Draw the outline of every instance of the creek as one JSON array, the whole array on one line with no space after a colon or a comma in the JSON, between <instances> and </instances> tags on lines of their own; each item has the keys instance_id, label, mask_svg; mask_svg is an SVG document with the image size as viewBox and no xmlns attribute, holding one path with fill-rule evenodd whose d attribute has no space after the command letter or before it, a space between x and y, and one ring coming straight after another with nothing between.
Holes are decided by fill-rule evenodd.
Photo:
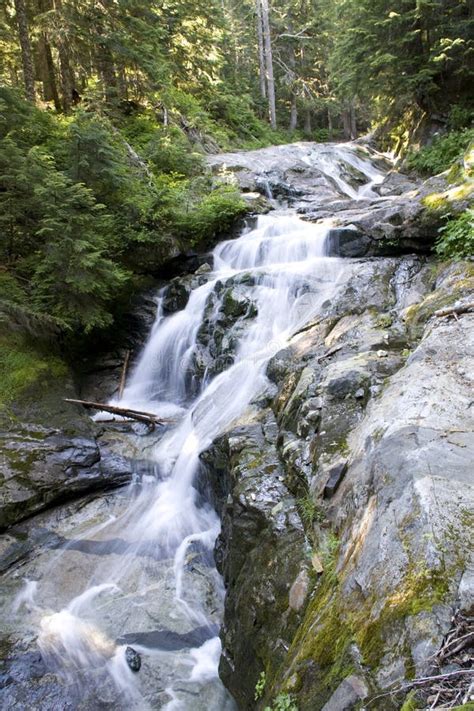
<instances>
[{"instance_id":1,"label":"creek","mask_svg":"<svg viewBox=\"0 0 474 711\"><path fill-rule=\"evenodd\" d=\"M51 682L57 684L57 709L192 709L196 711L229 711L236 706L217 675L221 646L219 635L225 589L214 564L213 549L221 526L218 516L198 485L201 455L215 439L246 415L270 386L265 372L269 360L285 347L291 337L318 316L356 268L352 261L326 256L331 218L313 224L302 220L294 210L278 204L270 214L261 216L237 238L219 243L213 252L212 270L193 277L187 304L171 315L164 307L167 286L158 293L156 318L145 346L128 379L120 405L154 413L177 422L150 437L130 434L135 459L144 448L152 465L147 472L139 471L128 488L91 501L63 521L63 539L17 571L25 581L19 593L16 584L10 625L36 638ZM374 198L373 185L383 180L383 171L349 145L326 146L323 153L308 153L306 161L315 164L342 198ZM356 187L347 178L347 166L353 166L365 181ZM27 700L31 707L44 708L40 697ZM131 670L139 655L142 664L138 673Z\"/></svg>"}]
</instances>

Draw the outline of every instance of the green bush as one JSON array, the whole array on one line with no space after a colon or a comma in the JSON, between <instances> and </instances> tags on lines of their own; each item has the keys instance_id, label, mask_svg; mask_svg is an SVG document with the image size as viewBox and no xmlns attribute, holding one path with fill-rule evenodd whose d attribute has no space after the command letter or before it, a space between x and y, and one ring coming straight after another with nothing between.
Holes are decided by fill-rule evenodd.
<instances>
[{"instance_id":1,"label":"green bush","mask_svg":"<svg viewBox=\"0 0 474 711\"><path fill-rule=\"evenodd\" d=\"M181 236L192 244L197 244L226 231L230 229L238 217L244 215L248 209L246 203L240 199L238 192L230 186L220 186L208 194L203 196L201 200L186 210L181 209L175 213L174 219Z\"/></svg>"},{"instance_id":2,"label":"green bush","mask_svg":"<svg viewBox=\"0 0 474 711\"><path fill-rule=\"evenodd\" d=\"M298 711L298 708L292 696L286 693L281 693L274 699L272 707L266 707L264 711Z\"/></svg>"},{"instance_id":3,"label":"green bush","mask_svg":"<svg viewBox=\"0 0 474 711\"><path fill-rule=\"evenodd\" d=\"M450 219L439 231L440 235L436 243L435 249L438 255L444 257L459 258L472 257L474 254L474 209L468 209L458 216Z\"/></svg>"},{"instance_id":4,"label":"green bush","mask_svg":"<svg viewBox=\"0 0 474 711\"><path fill-rule=\"evenodd\" d=\"M66 366L57 356L42 352L26 341L24 337L19 334L10 334L5 330L0 337L0 414L28 387L50 375L54 377L61 377L67 374Z\"/></svg>"},{"instance_id":5,"label":"green bush","mask_svg":"<svg viewBox=\"0 0 474 711\"><path fill-rule=\"evenodd\" d=\"M414 170L425 176L435 175L449 169L454 162L462 158L471 141L474 140L474 129L465 129L457 131L452 131L444 135L436 137L430 145L423 148L416 153L410 153L407 158L406 165L410 170Z\"/></svg>"}]
</instances>

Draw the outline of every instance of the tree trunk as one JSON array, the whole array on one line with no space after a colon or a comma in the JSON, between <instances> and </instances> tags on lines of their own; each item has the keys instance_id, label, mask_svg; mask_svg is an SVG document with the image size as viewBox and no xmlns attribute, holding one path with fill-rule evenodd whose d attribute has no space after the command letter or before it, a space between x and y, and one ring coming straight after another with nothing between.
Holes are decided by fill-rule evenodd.
<instances>
[{"instance_id":1,"label":"tree trunk","mask_svg":"<svg viewBox=\"0 0 474 711\"><path fill-rule=\"evenodd\" d=\"M311 116L311 109L307 108L305 113L304 132L306 135L310 135L312 131Z\"/></svg>"},{"instance_id":2,"label":"tree trunk","mask_svg":"<svg viewBox=\"0 0 474 711\"><path fill-rule=\"evenodd\" d=\"M70 62L69 48L67 42L66 24L64 20L62 2L61 0L54 0L54 6L58 19L58 24L59 30L58 35L57 46L59 58L62 101L64 113L68 113L72 107L74 88L74 80Z\"/></svg>"},{"instance_id":3,"label":"tree trunk","mask_svg":"<svg viewBox=\"0 0 474 711\"><path fill-rule=\"evenodd\" d=\"M19 41L21 49L21 54L26 98L31 102L35 102L36 98L35 85L35 73L29 34L27 13L25 0L14 0L18 29Z\"/></svg>"},{"instance_id":4,"label":"tree trunk","mask_svg":"<svg viewBox=\"0 0 474 711\"><path fill-rule=\"evenodd\" d=\"M38 45L39 63L39 67L43 84L43 95L45 101L53 101L56 111L61 111L61 105L57 88L55 69L50 45L48 41L46 33L41 33Z\"/></svg>"},{"instance_id":5,"label":"tree trunk","mask_svg":"<svg viewBox=\"0 0 474 711\"><path fill-rule=\"evenodd\" d=\"M341 117L343 125L343 129L344 137L347 141L351 139L351 122L350 109L346 108L342 112Z\"/></svg>"},{"instance_id":6,"label":"tree trunk","mask_svg":"<svg viewBox=\"0 0 474 711\"><path fill-rule=\"evenodd\" d=\"M332 116L329 106L327 110L328 124L328 134L329 140L332 140L333 136L333 125Z\"/></svg>"},{"instance_id":7,"label":"tree trunk","mask_svg":"<svg viewBox=\"0 0 474 711\"><path fill-rule=\"evenodd\" d=\"M296 130L298 122L298 115L297 98L295 80L296 82L296 58L295 53L293 47L290 52L289 61L289 66L291 70L292 75L289 77L292 83L291 88L291 98L290 119L290 123L289 127L290 131ZM289 25L289 31L292 31L292 29Z\"/></svg>"},{"instance_id":8,"label":"tree trunk","mask_svg":"<svg viewBox=\"0 0 474 711\"><path fill-rule=\"evenodd\" d=\"M263 37L264 41L266 73L270 123L272 128L276 130L277 124L276 113L275 86L273 68L273 61L270 29L268 0L260 0L262 15Z\"/></svg>"},{"instance_id":9,"label":"tree trunk","mask_svg":"<svg viewBox=\"0 0 474 711\"><path fill-rule=\"evenodd\" d=\"M290 122L290 126L289 124L290 131L296 130L298 121L298 113L296 95L293 90L291 99Z\"/></svg>"},{"instance_id":10,"label":"tree trunk","mask_svg":"<svg viewBox=\"0 0 474 711\"><path fill-rule=\"evenodd\" d=\"M358 135L356 119L355 103L355 99L352 99L350 107L350 132L351 140L355 140Z\"/></svg>"},{"instance_id":11,"label":"tree trunk","mask_svg":"<svg viewBox=\"0 0 474 711\"><path fill-rule=\"evenodd\" d=\"M257 0L256 5L256 17L257 27L258 47L259 67L259 71L260 93L263 100L267 99L266 80L265 60L264 49L262 17L261 0Z\"/></svg>"},{"instance_id":12,"label":"tree trunk","mask_svg":"<svg viewBox=\"0 0 474 711\"><path fill-rule=\"evenodd\" d=\"M117 97L117 83L115 69L111 51L105 44L99 44L97 58L97 63L104 90L106 103L113 103Z\"/></svg>"},{"instance_id":13,"label":"tree trunk","mask_svg":"<svg viewBox=\"0 0 474 711\"><path fill-rule=\"evenodd\" d=\"M117 82L116 72L112 52L106 40L102 18L98 18L96 28L97 36L97 44L96 61L99 74L103 86L106 102L110 104L115 102L118 97Z\"/></svg>"}]
</instances>

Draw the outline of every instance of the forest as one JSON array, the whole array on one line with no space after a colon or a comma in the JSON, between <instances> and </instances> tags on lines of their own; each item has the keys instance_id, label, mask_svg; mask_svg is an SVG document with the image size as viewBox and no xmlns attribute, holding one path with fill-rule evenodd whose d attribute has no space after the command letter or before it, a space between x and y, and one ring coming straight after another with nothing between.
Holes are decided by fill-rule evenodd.
<instances>
[{"instance_id":1,"label":"forest","mask_svg":"<svg viewBox=\"0 0 474 711\"><path fill-rule=\"evenodd\" d=\"M2 5L0 21L1 88L0 209L1 248L0 295L4 310L62 333L66 341L108 329L132 292L145 287L171 255L208 244L247 210L232 186L216 186L203 166L206 153L233 148L251 148L299 140L346 140L374 130L381 146L408 158L408 166L426 176L446 169L462 155L472 137L472 83L474 71L474 10L470 0L273 0L192 0L118 0L9 0ZM424 150L417 152L428 137L422 132L429 121L437 126L439 135ZM456 226L465 241L471 218ZM457 251L468 252L468 243Z\"/></svg>"}]
</instances>

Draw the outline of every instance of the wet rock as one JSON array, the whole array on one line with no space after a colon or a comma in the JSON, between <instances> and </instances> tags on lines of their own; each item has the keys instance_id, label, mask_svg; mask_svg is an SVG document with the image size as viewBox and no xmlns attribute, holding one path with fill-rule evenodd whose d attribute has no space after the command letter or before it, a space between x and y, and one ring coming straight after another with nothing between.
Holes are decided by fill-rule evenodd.
<instances>
[{"instance_id":1,"label":"wet rock","mask_svg":"<svg viewBox=\"0 0 474 711\"><path fill-rule=\"evenodd\" d=\"M3 477L3 484L0 490L0 528L5 528L47 507L70 498L98 490L122 485L130 481L133 474L133 465L123 457L110 451L107 447L101 447L94 438L74 437L70 438L60 432L52 432L45 428L30 426L30 430L4 433L0 433L0 464Z\"/></svg>"},{"instance_id":2,"label":"wet rock","mask_svg":"<svg viewBox=\"0 0 474 711\"><path fill-rule=\"evenodd\" d=\"M277 668L284 656L286 647L296 628L298 614L289 604L291 582L298 577L305 554L304 533L293 498L283 482L283 472L275 445L276 422L269 411L263 422L256 421L232 430L220 440L217 450L214 445L205 456L206 463L212 472L214 460L217 476L224 466L227 471L228 494L222 509L222 531L216 545L216 560L227 588L223 628L221 634L223 649L219 674L243 709L254 704L255 684L262 669ZM268 635L270 620L275 634ZM300 613L305 605L300 593ZM294 590L292 600L296 599Z\"/></svg>"},{"instance_id":3,"label":"wet rock","mask_svg":"<svg viewBox=\"0 0 474 711\"><path fill-rule=\"evenodd\" d=\"M243 316L253 317L257 314L255 305L241 292L237 288L226 290L226 292L223 300L222 308L222 312L226 318L227 317L233 320Z\"/></svg>"},{"instance_id":4,"label":"wet rock","mask_svg":"<svg viewBox=\"0 0 474 711\"><path fill-rule=\"evenodd\" d=\"M162 303L163 313L170 314L184 309L188 301L190 293L190 288L180 277L172 281L166 291Z\"/></svg>"},{"instance_id":5,"label":"wet rock","mask_svg":"<svg viewBox=\"0 0 474 711\"><path fill-rule=\"evenodd\" d=\"M127 646L125 650L125 658L128 665L131 670L136 673L140 670L141 666L141 658L139 654L136 650L129 646Z\"/></svg>"},{"instance_id":6,"label":"wet rock","mask_svg":"<svg viewBox=\"0 0 474 711\"><path fill-rule=\"evenodd\" d=\"M195 275L207 274L211 272L212 268L210 264L206 262L200 266L195 272Z\"/></svg>"},{"instance_id":7,"label":"wet rock","mask_svg":"<svg viewBox=\"0 0 474 711\"><path fill-rule=\"evenodd\" d=\"M372 245L372 241L369 236L361 232L353 225L345 227L331 229L328 234L326 245L328 256L336 256L349 258L358 257L363 257L371 252Z\"/></svg>"}]
</instances>

